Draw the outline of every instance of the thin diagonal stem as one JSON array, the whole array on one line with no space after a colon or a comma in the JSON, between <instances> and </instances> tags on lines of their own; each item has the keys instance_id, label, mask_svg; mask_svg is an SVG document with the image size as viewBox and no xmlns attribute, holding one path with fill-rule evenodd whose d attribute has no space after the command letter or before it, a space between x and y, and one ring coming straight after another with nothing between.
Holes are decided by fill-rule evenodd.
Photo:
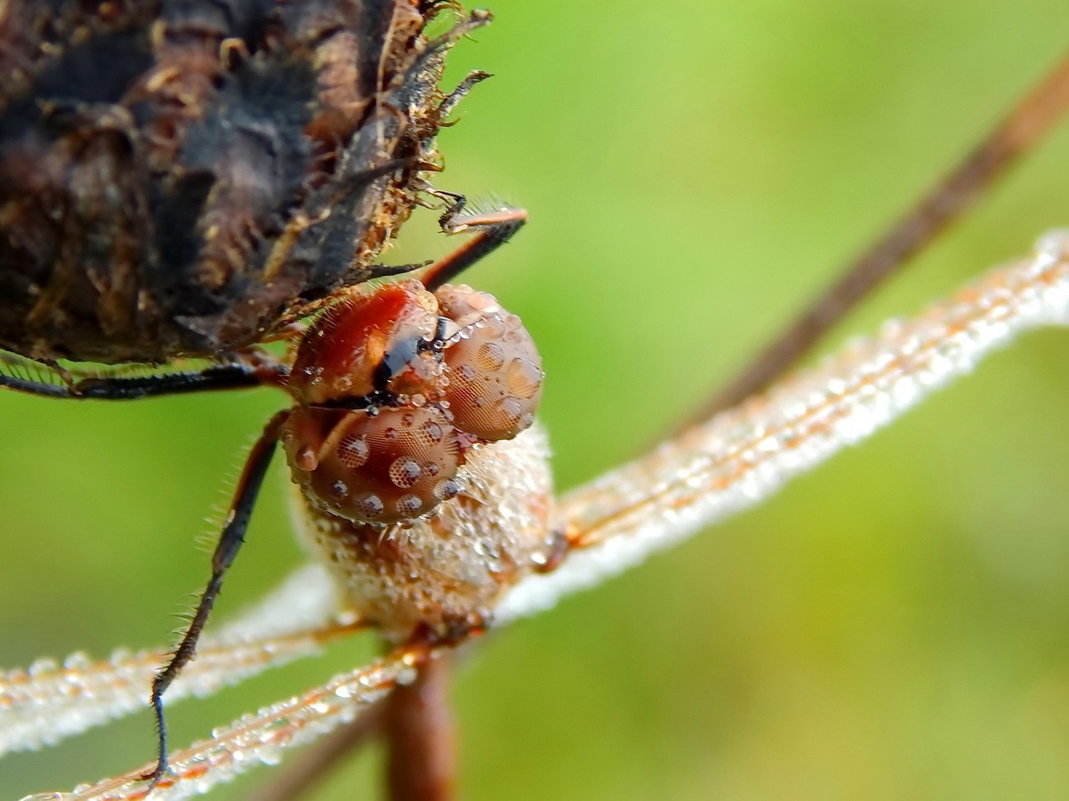
<instances>
[{"instance_id":1,"label":"thin diagonal stem","mask_svg":"<svg viewBox=\"0 0 1069 801\"><path fill-rule=\"evenodd\" d=\"M423 646L401 648L380 660L337 677L323 686L241 718L228 726L214 730L212 738L170 754L169 770L152 791L152 801L173 801L206 792L218 783L227 781L259 764L276 762L284 750L311 742L342 725L352 722L372 708L399 684L409 683L415 679L418 667L436 654ZM143 777L153 766L149 764L123 775L85 786L64 797L64 801L136 801L146 797L150 785Z\"/></svg>"},{"instance_id":2,"label":"thin diagonal stem","mask_svg":"<svg viewBox=\"0 0 1069 801\"><path fill-rule=\"evenodd\" d=\"M328 735L288 762L280 772L273 775L249 796L249 801L290 801L301 798L309 791L323 782L344 763L343 757L356 751L379 731L381 724L384 702L369 707L363 715Z\"/></svg>"},{"instance_id":3,"label":"thin diagonal stem","mask_svg":"<svg viewBox=\"0 0 1069 801\"><path fill-rule=\"evenodd\" d=\"M959 219L980 196L1024 154L1055 126L1069 106L1069 56L1065 58L1035 87L948 173L874 243L845 267L840 278L820 295L761 351L742 371L692 417L689 424L730 408L766 387L811 350L818 340L874 289Z\"/></svg>"},{"instance_id":4,"label":"thin diagonal stem","mask_svg":"<svg viewBox=\"0 0 1069 801\"><path fill-rule=\"evenodd\" d=\"M970 371L981 357L1024 331L1052 324L1069 325L1069 232L1045 236L1034 258L992 273L959 293L951 302L937 305L909 322L887 324L879 337L854 344L819 368L783 382L767 394L696 427L629 464L608 473L565 496L561 508L575 549L555 572L523 579L497 608L498 622L536 613L572 591L592 586L709 525L766 499L788 481L892 421L937 388Z\"/></svg>"}]
</instances>

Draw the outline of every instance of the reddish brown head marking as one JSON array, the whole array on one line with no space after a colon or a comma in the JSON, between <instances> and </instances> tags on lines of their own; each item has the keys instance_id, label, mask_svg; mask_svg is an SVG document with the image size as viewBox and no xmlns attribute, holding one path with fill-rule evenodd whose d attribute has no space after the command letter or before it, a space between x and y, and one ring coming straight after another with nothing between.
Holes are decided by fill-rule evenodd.
<instances>
[{"instance_id":1,"label":"reddish brown head marking","mask_svg":"<svg viewBox=\"0 0 1069 801\"><path fill-rule=\"evenodd\" d=\"M387 386L375 386L376 371L387 357L397 358L406 348L420 342L430 342L437 328L438 302L417 280L409 279L379 287L373 293L355 293L331 306L302 338L291 373L289 389L300 405L311 405L367 396L377 389L386 390ZM425 371L439 372L432 354L413 355L405 370L396 370L398 381L388 388L396 392L414 391L434 385L433 375L421 380L418 375Z\"/></svg>"},{"instance_id":2,"label":"reddish brown head marking","mask_svg":"<svg viewBox=\"0 0 1069 801\"><path fill-rule=\"evenodd\" d=\"M541 393L542 373L539 355L518 317L504 310L491 295L465 287L443 286L433 293L411 278L350 297L331 307L301 340L288 387L297 403L284 428L282 437L295 480L322 510L358 523L394 524L422 516L461 489L457 474L469 450L481 443L511 438L531 425Z\"/></svg>"}]
</instances>

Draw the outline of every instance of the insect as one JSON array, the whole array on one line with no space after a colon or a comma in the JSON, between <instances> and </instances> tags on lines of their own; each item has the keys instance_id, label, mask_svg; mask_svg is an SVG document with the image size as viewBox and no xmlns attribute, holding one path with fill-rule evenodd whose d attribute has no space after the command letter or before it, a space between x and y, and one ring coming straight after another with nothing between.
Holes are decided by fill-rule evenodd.
<instances>
[{"instance_id":1,"label":"insect","mask_svg":"<svg viewBox=\"0 0 1069 801\"><path fill-rule=\"evenodd\" d=\"M445 53L455 41L491 19L477 10L436 39L426 36L438 7L398 3L381 6L280 5L254 9L206 4L84 9L74 4L47 11L12 4L3 20L8 87L0 142L4 226L0 278L6 287L0 344L14 352L0 385L38 397L127 400L200 390L271 386L286 390L294 405L273 415L250 450L211 558L211 576L177 648L153 678L150 700L157 724L158 756L149 787L170 779L163 696L193 657L228 570L240 549L268 466L280 444L315 529L308 542L339 567L340 586L350 586L356 616L397 643L464 636L487 625L501 588L545 567L561 550L564 537L554 517L542 434L521 435L533 424L544 378L537 350L521 321L490 294L448 282L523 226L525 212L505 207L472 216L463 196L435 189L417 174L438 169L433 138L458 100L486 74L473 72L449 95L438 89ZM475 231L474 239L412 277L388 285L353 288L353 284L414 269L369 265L422 195L448 201L439 222L444 232ZM197 355L216 362L205 368L133 377L58 366L56 359L157 362ZM520 497L498 478L511 472L539 489L535 498ZM283 361L258 345L280 335L297 342ZM329 294L313 324L295 324Z\"/></svg>"},{"instance_id":2,"label":"insect","mask_svg":"<svg viewBox=\"0 0 1069 801\"><path fill-rule=\"evenodd\" d=\"M1027 433L1037 420L1056 418L1060 405L1058 370L1039 371L1040 383L1002 395L1007 385L1027 382L1030 345L1026 343L897 427L860 453L845 456L803 483L812 500L803 500L796 488L753 519L738 521L718 534L687 546L687 551L657 559L647 570L594 595L572 601L559 617L545 619L499 639L461 687L469 767L466 773L472 795L490 795L492 782L504 780L493 766L506 761L515 796L575 793L589 795L655 781L659 792L682 794L689 787L722 787L732 781L752 787L753 796L775 796L779 780L796 788L811 781L822 789L863 781L862 788L893 786L908 790L916 780L942 791L954 786L957 764L976 769L970 744L976 744L976 731L1005 732L1015 720L1028 732L1027 716L1057 715L1058 703L1027 702L1035 692L1039 699L1057 698L1058 611L1063 608L1058 511L1057 432ZM858 226L875 225L898 205L890 200L863 222L850 215L848 228L816 243L806 241L830 214L816 216L813 185L794 178L799 194L784 186L782 199L761 198L761 214L734 244L743 252L710 252L709 226L723 213L735 223L757 199L745 197L724 198L719 209L704 207L706 188L690 174L670 181L665 192L637 182L601 189L613 202L611 221L589 221L576 209L558 205L567 172L561 171L551 204L543 201L537 181L503 180L498 176L457 179L458 185L523 186L526 205L551 209L549 220L538 219L548 241L533 240L530 255L510 250L488 277L492 283L546 292L527 301L536 311L521 308L527 318L549 320L535 336L548 343L547 361L553 368L547 412L567 484L637 449L640 440L653 437L676 412L689 406L687 395L698 398L707 384L706 374L719 368L709 360L739 358L748 349L742 343L703 349L700 361L685 357L693 343L724 342L754 333L764 318L774 318L791 308L801 289L785 282L807 278L817 284L804 265L830 269L829 250L848 249L859 239ZM7 478L2 485L14 497L5 504L8 531L35 531L36 542L4 544L19 560L19 573L8 582L5 633L25 630L26 606L40 608L48 622L34 626L54 642L27 644L3 661L20 664L40 652L64 652L73 642L103 653L115 642L155 642L176 594L191 589L200 563L195 553L171 558L159 530L188 531L194 523L166 522L167 507L200 511L215 490L218 471L205 468L203 450L185 443L198 424L182 415L196 415L206 439L222 440L227 434L207 431L208 412L197 398L155 409L80 410L68 429L47 417L61 412L22 404L5 413L5 461L10 471L27 472L36 458L51 458L34 483ZM1043 175L1060 175L1045 151L1028 171L1046 202L1019 222L985 216L1001 245L990 244L995 235L966 226L939 259L965 272L1002 254L1016 253L1039 230L1061 220L1049 198L1059 198L1056 188L1046 189ZM925 121L917 146L931 160L917 172L937 170L991 112L994 104L970 105L972 118L961 127L927 121L953 97L960 97L957 80L950 87L928 89ZM858 175L827 176L847 157L841 140L822 126L819 136L798 145L793 158L773 156L767 148L738 168L792 164L801 172L826 139L837 159L813 164L806 175L819 176L823 194L834 197L841 191L849 208L858 206ZM146 528L145 542L123 541L124 551L87 577L87 558L70 558L71 565L56 564L55 552L69 553L70 527L81 527L86 517L100 518L105 529L126 532ZM14 517L43 481L64 486L86 482L88 502L105 508L79 508L64 522L57 504L32 504L32 522ZM618 146L638 165L652 163L650 183L672 173L681 151L689 153L695 147L690 137L679 147L667 148L658 126L655 146L642 157L630 150L640 138L632 126ZM488 135L485 128L479 130L478 155L450 150L451 172L476 164L485 170L509 170L505 144L514 147L515 137ZM598 313L598 329L584 337L565 306L548 300L563 297L566 276L572 296L584 297L598 290L608 311ZM919 272L912 287L898 290L872 316L913 307L913 297L926 297L955 283L943 272L934 280ZM243 430L260 400L223 398L209 408L219 409L219 432ZM735 62L702 68L703 94L710 94L708 131L728 124L709 75L742 75L742 64ZM188 451L199 461L179 471L175 461L163 469L136 462L151 434L165 436L156 447L171 460ZM887 171L896 175L905 168L887 152L907 138L899 128L876 148L870 140L850 167L860 171L870 164L873 149L887 155ZM66 480L51 454L66 452L43 441L41 430L62 440L68 449L75 440L85 443L86 457L69 460L78 470ZM996 774L1027 758L1041 769L1042 757L1009 744L980 769ZM113 611L95 614L82 607L88 582L94 587L106 581ZM508 94L490 94L473 109L455 137L477 136L467 128L498 113L490 105ZM92 453L108 449L121 464L119 475L85 475ZM637 379L633 370L599 364L594 352L612 352L626 344L629 365L646 365ZM736 271L725 265L780 262L789 254L789 270L764 278L759 270ZM47 780L27 781L12 792L71 784L56 777L55 757L44 763ZM583 265L557 273L550 256L576 247L575 240L583 242L575 256ZM1031 672L989 657L1005 653L1010 642L1026 665L1043 662L1045 669ZM1041 367L1055 365L1058 343L1048 336L1031 345L1050 349L1031 358ZM250 553L263 553L285 538L266 529L249 544ZM618 418L604 421L596 400L625 395ZM761 298L761 315L752 311L757 303L736 300L747 293L746 277L777 284L779 288L757 287L749 298ZM18 448L23 422L32 415L39 420L32 437L33 450ZM517 730L517 721L525 721L515 751L503 752L501 729ZM926 87L944 62L933 58L916 65ZM494 41L506 36L500 28L479 43L492 53L518 44ZM752 81L772 90L788 80L784 63L780 71ZM129 620L130 598L153 610L154 620ZM726 155L703 178L717 185L727 181ZM627 42L658 40L638 23L646 19L639 13ZM156 477L157 486L134 490L125 472ZM691 251L684 251L678 231L689 228L703 232ZM1048 21L1029 32L1028 42L1051 42ZM137 443L124 449L115 432L123 426L132 425ZM681 56L670 75L694 70L698 55ZM486 64L504 76L519 73L519 62L499 66L488 56ZM875 100L882 126L895 116L886 99ZM934 509L938 523L929 534L920 522L924 509ZM929 155L933 136L948 135L943 156ZM662 230L678 243L678 258L666 258ZM1027 83L1038 67L1021 65L1014 87ZM677 46L664 55L708 52L695 39L693 48ZM1024 502L1004 490L1006 483L1027 486ZM747 317L710 320L710 309L729 316L738 305ZM593 455L594 442L611 438L613 452ZM566 329L569 354L547 334ZM975 678L979 671L995 671L994 690ZM87 533L75 543L83 549L105 538ZM220 442L221 450L237 453L242 442L236 433L232 442ZM679 105L665 105L663 114L650 113L659 126ZM98 426L106 439L94 449L88 434ZM329 672L320 664L309 668L309 683ZM203 712L189 728L190 736L204 732ZM70 769L72 782L102 771ZM292 555L263 557L279 570ZM625 607L620 619L608 616L611 600ZM579 158L585 168L600 164L592 151ZM139 731L130 754L142 754L144 731ZM540 751L531 740L552 740L551 754ZM626 86L628 97L636 87L614 74L612 86ZM715 21L678 27L717 31ZM807 84L819 97L826 73ZM528 679L515 674L520 660L533 671ZM499 20L522 12L519 8L499 8ZM541 159L530 159L541 168L554 161L551 150ZM41 541L49 531L62 528L63 539ZM142 574L153 590L139 591L133 587ZM969 48L1000 41L1004 29ZM628 280L624 271L634 265L644 278ZM654 380L672 392L642 391ZM524 269L511 262L520 257L539 261ZM611 178L609 168L593 167L603 183ZM799 207L810 210L803 222L791 222ZM179 562L170 570L149 570L174 558ZM871 783L857 774L858 763L870 769ZM548 57L540 81L555 75ZM960 38L949 33L940 57ZM121 498L104 490L122 481ZM853 497L859 508L843 508L843 496ZM1028 201L996 200L996 204L1030 206ZM649 264L669 264L651 278ZM903 765L916 765L921 778L907 774ZM478 702L471 697L476 689L492 697ZM568 221L583 220L583 238ZM1036 519L1048 498L1054 510ZM842 743L850 744L853 760L844 759ZM1012 182L1004 192L1030 192ZM745 136L769 128L749 124ZM666 348L662 332L673 333L672 347ZM174 552L188 552L188 541L179 541ZM994 445L998 454L982 454L986 442ZM709 753L724 754L710 769ZM914 187L902 185L896 190L908 197ZM76 605L82 619L72 619L69 609ZM643 237L626 236L633 228L641 228ZM678 284L685 279L690 291L680 294ZM726 9L717 10L718 19L732 18ZM732 227L722 221L719 239ZM241 579L235 576L235 596L241 592ZM131 758L117 759L119 768L127 767ZM966 425L972 415L979 419L974 429ZM106 480L107 484L96 490L90 482ZM517 686L535 688L531 693L518 693ZM739 19L758 22L738 9ZM41 586L40 575L50 575L48 586ZM770 48L755 51L772 60ZM965 696L960 700L947 690L952 687ZM1002 64L990 74L1002 74L1008 65ZM883 761L878 754L890 752L895 757ZM1009 777L1003 786L1021 788ZM647 317L636 313L640 299ZM628 744L640 755L627 757ZM1024 528L1032 521L1036 527L1030 535ZM1007 458L1013 465L1012 477L1007 475ZM796 75L797 65L791 61L789 75ZM734 97L731 85L719 91ZM553 705L568 712L552 715ZM1035 629L1019 626L1022 617ZM947 131L966 131L957 139ZM1015 49L1012 61L1024 60ZM81 591L65 595L67 586ZM922 714L934 706L938 714ZM976 652L975 663L964 657ZM931 743L949 743L933 750ZM540 303L549 310L537 314ZM639 220L634 226L620 220Z\"/></svg>"}]
</instances>

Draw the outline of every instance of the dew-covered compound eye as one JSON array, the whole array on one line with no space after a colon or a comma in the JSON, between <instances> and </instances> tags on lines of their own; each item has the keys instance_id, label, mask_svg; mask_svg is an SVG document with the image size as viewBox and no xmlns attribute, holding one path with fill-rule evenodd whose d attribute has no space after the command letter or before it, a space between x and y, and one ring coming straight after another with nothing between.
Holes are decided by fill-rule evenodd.
<instances>
[{"instance_id":1,"label":"dew-covered compound eye","mask_svg":"<svg viewBox=\"0 0 1069 801\"><path fill-rule=\"evenodd\" d=\"M500 307L492 295L463 286L444 286L436 292L442 315L454 321L460 327L445 350L446 382L444 396L454 423L458 429L480 439L492 441L512 438L532 424L541 395L543 376L540 358L533 341L518 317Z\"/></svg>"},{"instance_id":2,"label":"dew-covered compound eye","mask_svg":"<svg viewBox=\"0 0 1069 801\"><path fill-rule=\"evenodd\" d=\"M430 407L404 408L386 408L371 416L366 411L342 412L314 409L296 409L291 415L282 437L296 482L323 510L357 522L392 524L419 517L459 491L456 474L463 455L456 430L440 411Z\"/></svg>"},{"instance_id":3,"label":"dew-covered compound eye","mask_svg":"<svg viewBox=\"0 0 1069 801\"><path fill-rule=\"evenodd\" d=\"M517 317L503 309L492 295L465 287L442 286L432 294L419 281L407 280L359 293L330 309L303 337L296 355L288 386L297 403L284 425L282 438L295 480L314 503L326 512L358 523L397 524L422 516L460 490L458 471L473 446L514 437L531 424L541 392L543 374L535 345Z\"/></svg>"}]
</instances>

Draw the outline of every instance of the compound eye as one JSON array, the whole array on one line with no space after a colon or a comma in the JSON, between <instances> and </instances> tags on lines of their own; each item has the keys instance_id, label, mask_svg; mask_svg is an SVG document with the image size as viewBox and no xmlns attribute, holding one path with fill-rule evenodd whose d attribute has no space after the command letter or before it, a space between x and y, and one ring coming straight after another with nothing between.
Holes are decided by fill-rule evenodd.
<instances>
[{"instance_id":1,"label":"compound eye","mask_svg":"<svg viewBox=\"0 0 1069 801\"><path fill-rule=\"evenodd\" d=\"M500 308L492 296L463 287L443 287L438 294L442 310L458 314L462 327L444 354L447 383L444 393L456 428L478 438L491 441L512 438L532 424L541 395L543 376L540 357L532 339L518 317ZM445 298L441 297L447 290L450 294Z\"/></svg>"},{"instance_id":2,"label":"compound eye","mask_svg":"<svg viewBox=\"0 0 1069 801\"><path fill-rule=\"evenodd\" d=\"M395 524L424 515L442 501L455 496L460 489L455 475L463 457L455 428L440 411L426 407L384 409L372 417L363 411L346 413L328 434L319 450L317 462L311 470L303 469L301 463L290 460L296 480L315 501L328 512L358 523ZM303 414L313 414L321 410L306 410Z\"/></svg>"},{"instance_id":3,"label":"compound eye","mask_svg":"<svg viewBox=\"0 0 1069 801\"><path fill-rule=\"evenodd\" d=\"M453 321L461 328L466 328L485 318L504 311L496 298L488 292L476 290L466 285L444 285L436 290L434 294L439 305L439 313Z\"/></svg>"}]
</instances>

